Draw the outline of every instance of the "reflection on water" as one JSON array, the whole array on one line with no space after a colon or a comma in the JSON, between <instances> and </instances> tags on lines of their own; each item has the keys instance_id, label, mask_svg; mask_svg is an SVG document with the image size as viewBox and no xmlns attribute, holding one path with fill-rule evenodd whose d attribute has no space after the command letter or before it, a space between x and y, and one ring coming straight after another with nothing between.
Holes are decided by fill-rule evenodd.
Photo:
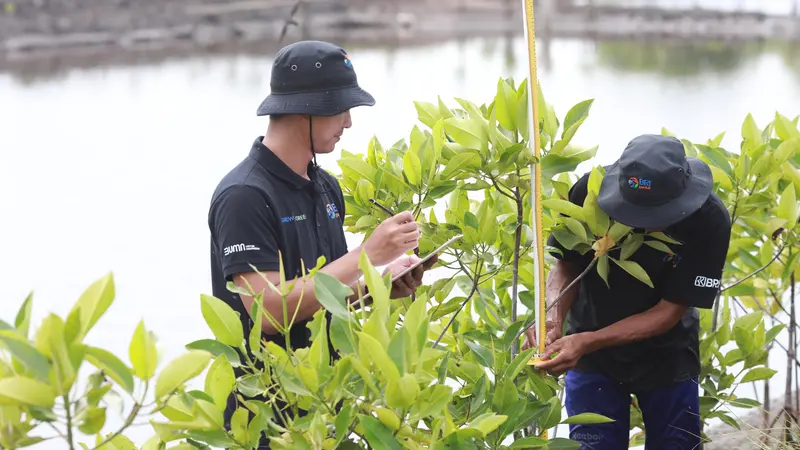
<instances>
[{"instance_id":1,"label":"reflection on water","mask_svg":"<svg viewBox=\"0 0 800 450\"><path fill-rule=\"evenodd\" d=\"M208 335L198 307L199 293L209 293L207 209L210 195L219 178L246 154L254 137L266 129L265 119L255 117L255 108L269 90L269 57L226 55L127 67L74 70L51 79L26 80L0 73L0 211L4 212L0 227L4 248L0 255L0 279L4 288L1 319L9 321L28 292L35 289L34 318L37 324L49 310L64 315L88 283L113 269L117 284L117 301L88 339L123 356L139 318L158 335L167 360L177 355L185 343ZM778 110L793 118L800 108L800 88L797 83L798 50L776 44L719 47L706 45L597 43L575 39L540 43L541 81L547 98L562 118L570 106L589 97L596 99L591 115L575 139L583 145L599 145L598 163L610 163L634 134L660 131L663 126L688 139L705 140L727 130L726 145L735 148L742 119L750 111L761 125ZM526 78L526 46L520 37L447 42L422 48L354 49L351 54L362 85L378 99L375 107L353 110L354 127L345 133L340 146L352 152L363 151L373 135L388 144L406 136L417 116L411 100L435 101L438 95L450 103L455 96L481 103L491 101L499 77ZM336 153L319 159L322 165L337 172ZM44 444L36 448L60 448L55 444ZM348 236L351 245L358 243L358 236Z\"/></svg>"}]
</instances>

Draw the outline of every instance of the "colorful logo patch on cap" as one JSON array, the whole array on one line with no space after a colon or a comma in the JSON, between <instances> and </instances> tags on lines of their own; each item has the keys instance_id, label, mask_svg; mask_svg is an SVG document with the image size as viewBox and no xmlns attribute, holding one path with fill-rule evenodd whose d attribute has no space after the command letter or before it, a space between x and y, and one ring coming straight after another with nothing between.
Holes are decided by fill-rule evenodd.
<instances>
[{"instance_id":1,"label":"colorful logo patch on cap","mask_svg":"<svg viewBox=\"0 0 800 450\"><path fill-rule=\"evenodd\" d=\"M630 177L628 180L628 184L630 188L634 189L645 190L651 190L651 180L646 179L642 179L635 177Z\"/></svg>"},{"instance_id":2,"label":"colorful logo patch on cap","mask_svg":"<svg viewBox=\"0 0 800 450\"><path fill-rule=\"evenodd\" d=\"M352 68L352 63L350 57L347 55L344 56L344 61L346 66Z\"/></svg>"}]
</instances>

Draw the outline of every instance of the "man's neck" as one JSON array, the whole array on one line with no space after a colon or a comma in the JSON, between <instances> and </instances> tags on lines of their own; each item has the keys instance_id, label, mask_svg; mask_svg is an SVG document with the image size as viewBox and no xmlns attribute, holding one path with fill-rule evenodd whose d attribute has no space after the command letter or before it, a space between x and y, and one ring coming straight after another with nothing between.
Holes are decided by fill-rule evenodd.
<instances>
[{"instance_id":1,"label":"man's neck","mask_svg":"<svg viewBox=\"0 0 800 450\"><path fill-rule=\"evenodd\" d=\"M310 143L306 136L302 136L292 133L281 132L271 127L261 142L280 159L292 170L304 178L309 179L308 170L308 166L312 158Z\"/></svg>"}]
</instances>

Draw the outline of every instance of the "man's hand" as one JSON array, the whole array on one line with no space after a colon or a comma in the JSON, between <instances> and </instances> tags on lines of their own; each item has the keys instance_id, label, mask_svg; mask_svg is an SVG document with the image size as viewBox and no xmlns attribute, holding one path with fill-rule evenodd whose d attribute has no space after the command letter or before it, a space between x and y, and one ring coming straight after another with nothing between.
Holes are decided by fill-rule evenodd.
<instances>
[{"instance_id":1,"label":"man's hand","mask_svg":"<svg viewBox=\"0 0 800 450\"><path fill-rule=\"evenodd\" d=\"M422 283L422 278L425 272L438 261L438 256L434 255L422 265L418 266L394 282L392 286L391 299L410 297ZM383 274L390 273L400 273L420 261L420 258L415 255L404 255L389 264Z\"/></svg>"},{"instance_id":2,"label":"man's hand","mask_svg":"<svg viewBox=\"0 0 800 450\"><path fill-rule=\"evenodd\" d=\"M545 345L548 346L562 337L562 323L552 318L548 318L545 323L546 327L546 336ZM533 327L526 329L526 338L522 348L522 351L532 348L535 342L536 335L536 331Z\"/></svg>"},{"instance_id":3,"label":"man's hand","mask_svg":"<svg viewBox=\"0 0 800 450\"><path fill-rule=\"evenodd\" d=\"M373 265L380 266L387 264L398 258L410 250L417 247L421 232L411 212L406 211L391 217L381 223L364 243L363 248Z\"/></svg>"},{"instance_id":4,"label":"man's hand","mask_svg":"<svg viewBox=\"0 0 800 450\"><path fill-rule=\"evenodd\" d=\"M588 333L578 333L557 339L553 343L548 345L545 353L542 358L545 361L535 365L536 369L544 370L554 376L557 376L575 367L580 358L586 353L591 335ZM555 353L559 354L553 359L549 358Z\"/></svg>"}]
</instances>

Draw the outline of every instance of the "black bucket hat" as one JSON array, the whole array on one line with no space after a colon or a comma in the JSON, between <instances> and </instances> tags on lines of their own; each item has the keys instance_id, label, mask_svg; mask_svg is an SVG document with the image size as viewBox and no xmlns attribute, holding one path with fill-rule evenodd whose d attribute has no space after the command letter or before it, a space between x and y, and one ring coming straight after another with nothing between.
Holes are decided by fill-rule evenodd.
<instances>
[{"instance_id":1,"label":"black bucket hat","mask_svg":"<svg viewBox=\"0 0 800 450\"><path fill-rule=\"evenodd\" d=\"M687 158L683 143L674 137L651 134L646 134L634 138L627 146L618 161L610 167L602 182L598 199L598 206L614 220L635 228L655 229L668 227L686 218L699 209L707 200L712 190L713 178L709 166L699 159Z\"/></svg>"},{"instance_id":2,"label":"black bucket hat","mask_svg":"<svg viewBox=\"0 0 800 450\"><path fill-rule=\"evenodd\" d=\"M316 41L301 41L289 45L279 50L274 59L271 76L271 92L259 106L257 112L257 116L296 114L318 116L333 116L358 106L371 106L375 104L374 98L359 86L352 62L344 49L328 42Z\"/></svg>"}]
</instances>

